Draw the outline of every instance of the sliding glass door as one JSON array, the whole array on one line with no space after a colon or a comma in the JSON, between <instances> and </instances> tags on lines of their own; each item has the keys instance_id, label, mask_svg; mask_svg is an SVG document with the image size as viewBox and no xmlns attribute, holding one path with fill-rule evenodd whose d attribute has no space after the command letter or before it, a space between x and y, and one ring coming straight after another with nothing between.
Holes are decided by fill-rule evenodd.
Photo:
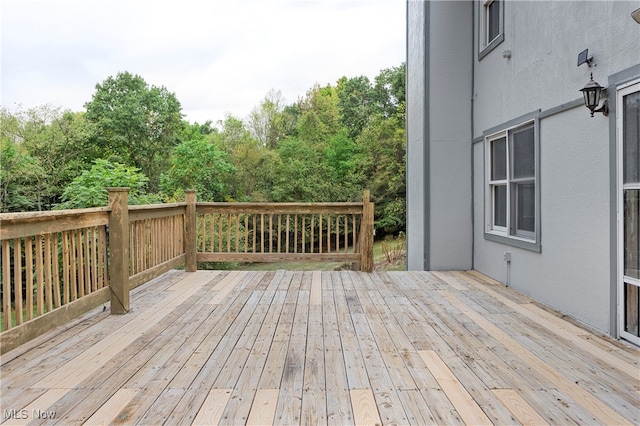
<instances>
[{"instance_id":1,"label":"sliding glass door","mask_svg":"<svg viewBox=\"0 0 640 426\"><path fill-rule=\"evenodd\" d=\"M619 89L617 93L617 125L619 160L618 208L619 214L619 251L620 337L640 345L640 164L640 80Z\"/></svg>"}]
</instances>

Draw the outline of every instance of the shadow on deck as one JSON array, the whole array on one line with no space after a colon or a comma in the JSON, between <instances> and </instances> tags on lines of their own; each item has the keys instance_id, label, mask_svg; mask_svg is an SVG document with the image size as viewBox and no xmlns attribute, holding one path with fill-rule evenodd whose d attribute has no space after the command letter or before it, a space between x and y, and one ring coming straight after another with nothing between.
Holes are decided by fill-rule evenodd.
<instances>
[{"instance_id":1,"label":"shadow on deck","mask_svg":"<svg viewBox=\"0 0 640 426\"><path fill-rule=\"evenodd\" d=\"M274 272L200 271L189 273L174 270L131 291L131 313L114 316L100 308L1 356L3 424L29 423L92 424L420 424L638 424L640 420L640 350L565 321L529 299L474 272Z\"/></svg>"}]
</instances>

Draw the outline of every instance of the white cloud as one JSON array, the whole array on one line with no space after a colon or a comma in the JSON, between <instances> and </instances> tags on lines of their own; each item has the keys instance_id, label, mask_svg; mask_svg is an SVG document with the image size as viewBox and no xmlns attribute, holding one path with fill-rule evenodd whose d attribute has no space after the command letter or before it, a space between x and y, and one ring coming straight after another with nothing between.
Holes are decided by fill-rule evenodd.
<instances>
[{"instance_id":1,"label":"white cloud","mask_svg":"<svg viewBox=\"0 0 640 426\"><path fill-rule=\"evenodd\" d=\"M221 120L227 112L243 119L270 89L280 90L288 103L293 102L315 83L323 84L333 83L342 76L368 75L371 79L382 69L398 65L405 60L405 0L329 0L307 1L194 0L168 1L117 0L2 0L2 50L1 103L9 108L18 103L28 108L46 103L79 111L90 100L96 84L120 71L128 71L142 76L149 84L165 86L177 96L189 121Z\"/></svg>"}]
</instances>

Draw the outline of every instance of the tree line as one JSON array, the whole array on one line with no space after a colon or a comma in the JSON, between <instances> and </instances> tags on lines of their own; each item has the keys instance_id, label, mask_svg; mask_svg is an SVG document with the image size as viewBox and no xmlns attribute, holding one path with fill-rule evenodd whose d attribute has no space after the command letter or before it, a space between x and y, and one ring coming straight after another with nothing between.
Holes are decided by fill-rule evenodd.
<instances>
[{"instance_id":1,"label":"tree line","mask_svg":"<svg viewBox=\"0 0 640 426\"><path fill-rule=\"evenodd\" d=\"M95 92L83 111L77 112L46 106L12 112L5 108L0 109L0 212L12 212L102 206L107 204L107 186L129 186L131 204L180 201L186 189L197 189L199 201L319 202L360 200L364 189L369 189L376 206L376 227L382 235L405 230L405 172L406 168L405 115L405 64L380 71L372 82L368 77L343 78L326 86L315 85L294 103L286 103L279 91L271 90L244 120L230 115L218 122L192 123L184 120L180 103L174 94L163 87L151 86L140 76L123 71L96 85Z\"/></svg>"}]
</instances>

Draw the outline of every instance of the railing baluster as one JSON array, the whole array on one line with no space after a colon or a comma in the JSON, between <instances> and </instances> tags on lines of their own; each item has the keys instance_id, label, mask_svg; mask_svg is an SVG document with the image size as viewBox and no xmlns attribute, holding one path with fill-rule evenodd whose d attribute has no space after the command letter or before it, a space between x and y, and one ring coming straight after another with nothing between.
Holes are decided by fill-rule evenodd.
<instances>
[{"instance_id":1,"label":"railing baluster","mask_svg":"<svg viewBox=\"0 0 640 426\"><path fill-rule=\"evenodd\" d=\"M306 249L306 240L305 242L306 234L306 222L305 224L306 216L302 214L301 229L301 237L302 253L305 253ZM296 235L297 233L297 213L296 215ZM296 239L296 244L295 248L297 253L297 236Z\"/></svg>"},{"instance_id":2,"label":"railing baluster","mask_svg":"<svg viewBox=\"0 0 640 426\"><path fill-rule=\"evenodd\" d=\"M38 234L35 238L36 262L36 270L37 290L36 288L37 296L37 311L38 315L42 315L44 312L44 290L43 257L42 236Z\"/></svg>"},{"instance_id":3,"label":"railing baluster","mask_svg":"<svg viewBox=\"0 0 640 426\"><path fill-rule=\"evenodd\" d=\"M278 228L277 233L277 253L281 253L282 232L281 227L281 215L279 212L277 215ZM287 242L288 244L288 239ZM288 253L288 248L287 251Z\"/></svg>"},{"instance_id":4,"label":"railing baluster","mask_svg":"<svg viewBox=\"0 0 640 426\"><path fill-rule=\"evenodd\" d=\"M70 234L70 238L71 246L70 244L71 267L71 279L72 301L78 299L78 288L77 259L77 245L76 230L72 230Z\"/></svg>"},{"instance_id":5,"label":"railing baluster","mask_svg":"<svg viewBox=\"0 0 640 426\"><path fill-rule=\"evenodd\" d=\"M291 215L287 213L286 220L286 253L289 253L290 247L290 219ZM297 254L297 241L298 241L297 237L298 233L297 229L298 225L297 222L297 213L294 217L294 237L293 252Z\"/></svg>"},{"instance_id":6,"label":"railing baluster","mask_svg":"<svg viewBox=\"0 0 640 426\"><path fill-rule=\"evenodd\" d=\"M52 265L51 258L51 234L45 234L44 239L44 255L45 277L45 295L46 301L47 311L51 311L53 309L52 290L52 276L51 269Z\"/></svg>"},{"instance_id":7,"label":"railing baluster","mask_svg":"<svg viewBox=\"0 0 640 426\"><path fill-rule=\"evenodd\" d=\"M231 252L231 218L230 214L227 214L226 219L227 217L227 251L228 253Z\"/></svg>"},{"instance_id":8,"label":"railing baluster","mask_svg":"<svg viewBox=\"0 0 640 426\"><path fill-rule=\"evenodd\" d=\"M235 230L235 250L233 250L237 253L239 253L239 231L240 215L236 213L235 216L235 221L236 225Z\"/></svg>"},{"instance_id":9,"label":"railing baluster","mask_svg":"<svg viewBox=\"0 0 640 426\"><path fill-rule=\"evenodd\" d=\"M244 226L245 230L244 241L244 252L246 253L248 252L249 240L249 215L245 213L244 218Z\"/></svg>"},{"instance_id":10,"label":"railing baluster","mask_svg":"<svg viewBox=\"0 0 640 426\"><path fill-rule=\"evenodd\" d=\"M323 215L321 214L319 214L319 253L323 253Z\"/></svg>"},{"instance_id":11,"label":"railing baluster","mask_svg":"<svg viewBox=\"0 0 640 426\"><path fill-rule=\"evenodd\" d=\"M352 229L353 253L356 253L356 246L357 242L356 235L356 215L354 214L352 214Z\"/></svg>"},{"instance_id":12,"label":"railing baluster","mask_svg":"<svg viewBox=\"0 0 640 426\"><path fill-rule=\"evenodd\" d=\"M16 321L16 325L22 324L23 320L23 303L22 280L22 249L21 238L17 238L13 240L14 244L13 259L14 257L14 281L15 303Z\"/></svg>"},{"instance_id":13,"label":"railing baluster","mask_svg":"<svg viewBox=\"0 0 640 426\"><path fill-rule=\"evenodd\" d=\"M2 240L2 256L3 286L3 297L2 304L3 308L4 328L6 330L12 328L12 318L11 295L11 286L10 265L11 261L10 244L9 240Z\"/></svg>"},{"instance_id":14,"label":"railing baluster","mask_svg":"<svg viewBox=\"0 0 640 426\"><path fill-rule=\"evenodd\" d=\"M311 228L310 245L310 249L309 253L314 253L315 239L314 240L315 234L315 214L311 214Z\"/></svg>"},{"instance_id":15,"label":"railing baluster","mask_svg":"<svg viewBox=\"0 0 640 426\"><path fill-rule=\"evenodd\" d=\"M336 245L335 250L337 254L339 251L340 244L339 241L340 234L339 219L339 215L336 214L336 224L335 229L336 235L335 242L336 240Z\"/></svg>"},{"instance_id":16,"label":"railing baluster","mask_svg":"<svg viewBox=\"0 0 640 426\"><path fill-rule=\"evenodd\" d=\"M260 252L263 253L265 252L264 247L264 213L261 213L260 216L260 228L261 244L261 248Z\"/></svg>"},{"instance_id":17,"label":"railing baluster","mask_svg":"<svg viewBox=\"0 0 640 426\"><path fill-rule=\"evenodd\" d=\"M349 245L348 242L348 234L349 236L348 227L348 215L345 214L344 217L344 253L347 254Z\"/></svg>"},{"instance_id":18,"label":"railing baluster","mask_svg":"<svg viewBox=\"0 0 640 426\"><path fill-rule=\"evenodd\" d=\"M98 273L97 266L97 227L90 227L90 242L91 262L90 266L91 274L91 292L95 292L98 288L97 277Z\"/></svg>"},{"instance_id":19,"label":"railing baluster","mask_svg":"<svg viewBox=\"0 0 640 426\"><path fill-rule=\"evenodd\" d=\"M85 294L91 294L91 282L90 265L90 261L91 257L89 243L89 229L85 227L84 232L84 243L85 249L84 247L85 259L86 259L84 263L85 271Z\"/></svg>"},{"instance_id":20,"label":"railing baluster","mask_svg":"<svg viewBox=\"0 0 640 426\"><path fill-rule=\"evenodd\" d=\"M68 231L64 231L61 233L62 255L62 299L65 304L70 302L70 291L69 287L70 283L70 275L69 266L70 262L69 253L69 238Z\"/></svg>"}]
</instances>

